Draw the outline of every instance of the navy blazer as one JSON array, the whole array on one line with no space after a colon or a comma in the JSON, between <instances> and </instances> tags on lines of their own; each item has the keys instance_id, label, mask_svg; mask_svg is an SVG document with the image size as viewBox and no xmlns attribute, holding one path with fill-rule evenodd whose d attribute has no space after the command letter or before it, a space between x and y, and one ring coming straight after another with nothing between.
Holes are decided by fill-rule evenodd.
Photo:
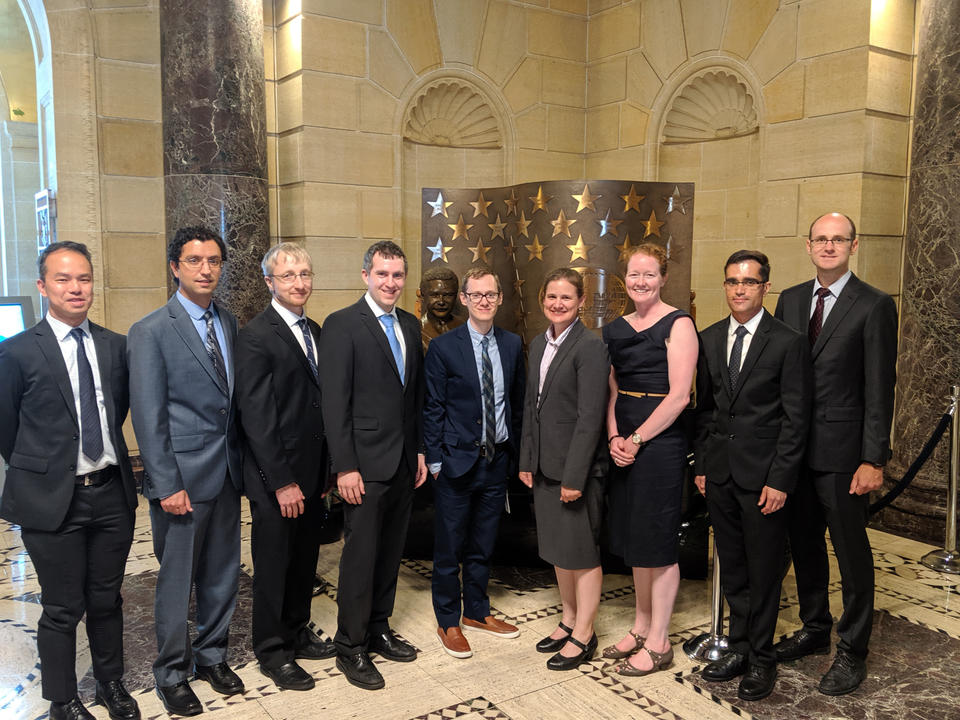
<instances>
[{"instance_id":1,"label":"navy blazer","mask_svg":"<svg viewBox=\"0 0 960 720\"><path fill-rule=\"evenodd\" d=\"M482 443L483 415L481 386L470 332L466 323L431 340L425 362L426 394L424 408L423 430L427 464L442 462L444 475L451 478L459 477L470 471L479 457ZM522 342L519 336L495 326L494 331L504 382L505 408L511 464L515 466L518 455L523 412L524 376Z\"/></svg>"}]
</instances>

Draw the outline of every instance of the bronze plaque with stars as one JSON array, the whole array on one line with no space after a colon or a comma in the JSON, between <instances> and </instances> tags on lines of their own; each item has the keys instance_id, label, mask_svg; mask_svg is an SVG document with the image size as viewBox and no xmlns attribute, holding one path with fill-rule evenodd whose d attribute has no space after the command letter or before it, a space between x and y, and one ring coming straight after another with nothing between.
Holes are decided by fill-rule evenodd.
<instances>
[{"instance_id":1,"label":"bronze plaque with stars","mask_svg":"<svg viewBox=\"0 0 960 720\"><path fill-rule=\"evenodd\" d=\"M499 275L505 299L496 319L497 325L520 334L527 343L547 325L540 308L538 294L545 274L559 267L574 267L585 279L586 301L580 317L588 327L596 331L633 309L625 292L623 258L629 247L652 241L666 248L669 256L668 279L661 296L669 304L689 311L694 183L675 183L599 180L533 182L499 188L423 188L422 193L422 269L446 265L459 276L474 263L485 262Z\"/></svg>"}]
</instances>

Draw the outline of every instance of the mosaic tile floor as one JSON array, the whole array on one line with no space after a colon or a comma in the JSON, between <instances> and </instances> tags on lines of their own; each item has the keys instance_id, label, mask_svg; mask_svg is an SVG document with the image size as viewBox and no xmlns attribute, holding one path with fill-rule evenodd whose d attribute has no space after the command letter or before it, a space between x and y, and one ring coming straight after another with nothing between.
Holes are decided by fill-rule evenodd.
<instances>
[{"instance_id":1,"label":"mosaic tile floor","mask_svg":"<svg viewBox=\"0 0 960 720\"><path fill-rule=\"evenodd\" d=\"M960 684L954 680L960 661L960 578L929 571L917 562L930 546L871 530L877 573L876 613L867 680L855 694L835 699L821 695L814 689L831 656L816 656L780 666L777 690L766 700L750 704L736 699L736 683L706 683L698 675L699 664L679 653L671 670L643 678L622 678L605 674L602 660L565 673L550 672L532 645L557 624L560 602L548 568L494 567L490 593L496 614L520 626L521 637L513 641L471 634L474 657L458 661L444 654L436 639L429 590L431 567L428 561L408 559L401 566L393 628L422 650L417 661L406 665L375 659L388 684L384 691L366 692L348 685L331 661L301 661L318 682L310 692L280 691L260 674L249 644L250 597L249 516L245 506L243 572L231 640L230 661L247 685L246 694L224 699L202 682L193 684L207 711L224 720L318 718L430 719L475 718L521 720L539 718L656 718L660 720L711 720L715 718L913 720L960 718ZM0 521L0 719L45 718L49 704L41 699L34 629L40 612L36 577L16 529ZM156 569L146 508L141 504L124 586L127 666L126 685L138 699L144 718L167 717L153 691L150 667L154 651L152 600ZM631 623L634 602L629 577L607 575L597 629L601 646L616 640ZM673 642L679 643L708 629L710 581L683 580L672 625ZM339 543L322 547L318 572L329 583L313 604L313 622L325 631L333 631ZM798 628L795 589L792 574L784 585L778 635L788 635ZM92 700L93 684L85 635L81 628L77 666L83 699ZM840 613L838 581L831 588L834 614ZM108 718L103 707L87 705L98 718Z\"/></svg>"}]
</instances>

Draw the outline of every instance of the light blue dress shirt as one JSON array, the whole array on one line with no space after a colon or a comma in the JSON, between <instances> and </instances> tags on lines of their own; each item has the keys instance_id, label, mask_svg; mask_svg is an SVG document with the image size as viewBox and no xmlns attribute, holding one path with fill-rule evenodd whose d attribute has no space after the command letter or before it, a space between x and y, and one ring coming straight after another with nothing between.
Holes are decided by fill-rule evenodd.
<instances>
[{"instance_id":1,"label":"light blue dress shirt","mask_svg":"<svg viewBox=\"0 0 960 720\"><path fill-rule=\"evenodd\" d=\"M202 316L208 309L212 310L215 332L224 360L225 370L229 379L230 375L230 365L232 361L230 351L215 303L212 301L209 308L203 308L190 300L178 291L176 297L190 317L204 347L206 343L206 322Z\"/></svg>"},{"instance_id":2,"label":"light blue dress shirt","mask_svg":"<svg viewBox=\"0 0 960 720\"><path fill-rule=\"evenodd\" d=\"M496 425L495 443L505 442L509 438L505 413L504 382L501 362L493 328L485 335L475 330L468 320L467 325L473 347L478 376L482 391L482 338L489 337L488 351L493 371ZM482 437L486 437L486 418L483 419Z\"/></svg>"}]
</instances>

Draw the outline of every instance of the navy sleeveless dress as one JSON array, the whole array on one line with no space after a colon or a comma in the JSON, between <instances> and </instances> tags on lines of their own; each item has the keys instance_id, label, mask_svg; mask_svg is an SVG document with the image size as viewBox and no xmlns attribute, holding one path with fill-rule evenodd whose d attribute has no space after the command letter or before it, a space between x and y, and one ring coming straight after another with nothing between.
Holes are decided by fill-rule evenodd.
<instances>
[{"instance_id":1,"label":"navy sleeveless dress","mask_svg":"<svg viewBox=\"0 0 960 720\"><path fill-rule=\"evenodd\" d=\"M653 438L641 449L632 465L622 469L611 461L611 474L608 486L608 529L610 550L631 567L663 567L678 562L682 488L686 470L687 440L679 418L674 424ZM677 318L691 317L683 310L674 310L648 328L638 332L622 317L602 329L620 390L666 394L669 390L666 341ZM662 401L662 397L638 398L620 393L616 399L615 414L619 434L629 438Z\"/></svg>"}]
</instances>

